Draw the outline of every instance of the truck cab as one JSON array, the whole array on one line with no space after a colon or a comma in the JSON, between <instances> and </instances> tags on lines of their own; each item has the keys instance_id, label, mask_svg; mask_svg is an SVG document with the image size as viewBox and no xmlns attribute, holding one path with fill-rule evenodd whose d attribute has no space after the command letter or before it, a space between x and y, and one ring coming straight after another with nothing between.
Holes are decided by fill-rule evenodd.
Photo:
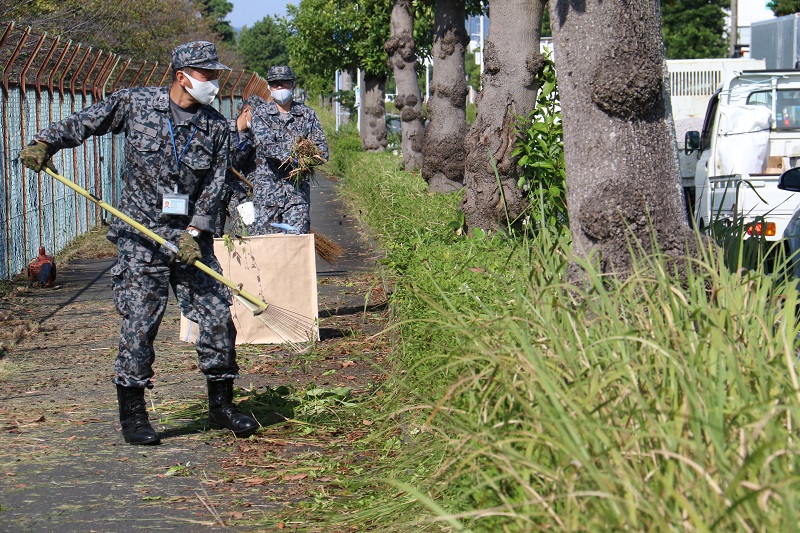
<instances>
[{"instance_id":1,"label":"truck cab","mask_svg":"<svg viewBox=\"0 0 800 533\"><path fill-rule=\"evenodd\" d=\"M702 229L721 219L733 222L743 219L749 236L757 234L771 241L783 238L788 223L800 202L800 195L778 189L778 178L785 169L800 166L800 71L744 71L727 79L709 101L701 131L689 131L685 133L683 157L696 158L694 175L682 177L688 210L698 227Z\"/></svg>"}]
</instances>

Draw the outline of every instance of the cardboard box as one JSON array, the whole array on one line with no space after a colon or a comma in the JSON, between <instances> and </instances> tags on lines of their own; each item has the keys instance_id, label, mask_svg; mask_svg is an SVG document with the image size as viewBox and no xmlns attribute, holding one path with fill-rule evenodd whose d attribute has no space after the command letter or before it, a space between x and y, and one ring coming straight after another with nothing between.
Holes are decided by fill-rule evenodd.
<instances>
[{"instance_id":1,"label":"cardboard box","mask_svg":"<svg viewBox=\"0 0 800 533\"><path fill-rule=\"evenodd\" d=\"M229 250L222 239L215 239L214 248L224 276L238 284L245 290L263 299L272 308L257 316L235 298L231 310L237 331L236 344L281 344L287 342L300 343L319 339L316 264L313 234L303 235L273 234L233 240L234 250ZM179 340L192 343L196 342L198 325L182 315ZM274 324L275 330L270 329L269 324ZM307 323L309 327L298 327Z\"/></svg>"},{"instance_id":2,"label":"cardboard box","mask_svg":"<svg viewBox=\"0 0 800 533\"><path fill-rule=\"evenodd\" d=\"M784 160L783 156L768 156L767 167L764 174L775 175L780 175L785 171Z\"/></svg>"}]
</instances>

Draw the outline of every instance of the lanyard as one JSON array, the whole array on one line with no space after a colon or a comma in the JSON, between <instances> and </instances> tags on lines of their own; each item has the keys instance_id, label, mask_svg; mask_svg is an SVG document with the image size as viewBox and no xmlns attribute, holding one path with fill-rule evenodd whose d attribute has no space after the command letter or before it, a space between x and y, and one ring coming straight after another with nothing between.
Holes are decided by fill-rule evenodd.
<instances>
[{"instance_id":1,"label":"lanyard","mask_svg":"<svg viewBox=\"0 0 800 533\"><path fill-rule=\"evenodd\" d=\"M236 133L237 135L238 150L240 151L247 145L248 141L247 137L246 136L244 141L240 141L240 135L238 129Z\"/></svg>"},{"instance_id":2,"label":"lanyard","mask_svg":"<svg viewBox=\"0 0 800 533\"><path fill-rule=\"evenodd\" d=\"M184 148L179 157L178 154L171 120L168 116L168 125L175 156L176 162L176 170L180 171L180 163L187 150L188 149L197 129L197 125L195 124L192 131L190 136Z\"/></svg>"}]
</instances>

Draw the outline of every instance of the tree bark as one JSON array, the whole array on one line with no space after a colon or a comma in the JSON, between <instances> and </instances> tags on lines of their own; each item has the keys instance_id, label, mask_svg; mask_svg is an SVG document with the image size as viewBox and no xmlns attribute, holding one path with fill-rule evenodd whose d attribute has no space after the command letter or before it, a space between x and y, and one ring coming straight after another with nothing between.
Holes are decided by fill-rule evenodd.
<instances>
[{"instance_id":1,"label":"tree bark","mask_svg":"<svg viewBox=\"0 0 800 533\"><path fill-rule=\"evenodd\" d=\"M542 18L546 0L494 0L492 4L490 32L484 46L484 72L482 76L482 88L477 100L477 118L470 131L466 145L468 151L464 178L465 194L461 206L468 227L489 230L514 224L526 210L528 201L517 185L521 170L511 156L516 140L515 128L518 117L527 117L534 107L539 86L538 77L543 65L539 44ZM493 167L493 161L497 167L497 177Z\"/></svg>"},{"instance_id":2,"label":"tree bark","mask_svg":"<svg viewBox=\"0 0 800 533\"><path fill-rule=\"evenodd\" d=\"M660 4L659 0L639 0L635 2L584 1L579 8L569 0L551 0L551 13L556 65L563 117L568 209L574 249L584 259L598 252L602 271L625 275L634 266L629 246L636 250L637 243L628 242L631 235L649 253L652 235L662 251L671 256L684 256L694 242L683 206L675 138L672 123L661 30Z\"/></svg>"},{"instance_id":3,"label":"tree bark","mask_svg":"<svg viewBox=\"0 0 800 533\"><path fill-rule=\"evenodd\" d=\"M434 67L427 110L429 119L424 135L422 175L432 192L449 192L459 190L463 184L465 158L466 116L466 102L467 86L465 77L464 52L469 39L465 29L465 0L435 0L433 54Z\"/></svg>"},{"instance_id":4,"label":"tree bark","mask_svg":"<svg viewBox=\"0 0 800 533\"><path fill-rule=\"evenodd\" d=\"M394 103L400 114L402 139L401 144L402 156L406 171L421 169L423 161L423 139L424 129L421 94L418 83L416 50L413 38L414 20L412 0L395 0L391 16L391 35L384 47L389 58L387 64L394 74L397 88Z\"/></svg>"},{"instance_id":5,"label":"tree bark","mask_svg":"<svg viewBox=\"0 0 800 533\"><path fill-rule=\"evenodd\" d=\"M385 150L388 143L387 138L385 100L385 76L364 74L364 92L361 96L361 104L363 111L363 119L360 132L363 150L370 152L379 152Z\"/></svg>"}]
</instances>

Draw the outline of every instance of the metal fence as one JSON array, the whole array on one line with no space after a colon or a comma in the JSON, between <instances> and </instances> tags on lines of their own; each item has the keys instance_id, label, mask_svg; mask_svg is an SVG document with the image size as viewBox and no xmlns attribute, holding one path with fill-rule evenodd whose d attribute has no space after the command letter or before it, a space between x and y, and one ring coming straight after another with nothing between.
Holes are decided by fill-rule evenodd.
<instances>
[{"instance_id":1,"label":"metal fence","mask_svg":"<svg viewBox=\"0 0 800 533\"><path fill-rule=\"evenodd\" d=\"M37 173L24 169L18 160L19 151L42 128L90 105L116 90L136 86L169 84L172 80L170 64L141 62L72 42L33 33L30 27L19 28L12 22L7 25L0 39L0 68L2 72L2 88L0 96L0 222L4 225L0 234L0 279L8 279L24 270L43 245L51 255L58 252L73 239L103 222L107 215L98 207L44 173ZM124 166L123 135L108 135L89 139L79 147L62 150L52 159L60 172L108 203L116 206L121 191ZM232 117L243 98L253 95L269 98L267 82L253 71L233 70L221 75L219 95L212 105L227 117Z\"/></svg>"}]
</instances>

